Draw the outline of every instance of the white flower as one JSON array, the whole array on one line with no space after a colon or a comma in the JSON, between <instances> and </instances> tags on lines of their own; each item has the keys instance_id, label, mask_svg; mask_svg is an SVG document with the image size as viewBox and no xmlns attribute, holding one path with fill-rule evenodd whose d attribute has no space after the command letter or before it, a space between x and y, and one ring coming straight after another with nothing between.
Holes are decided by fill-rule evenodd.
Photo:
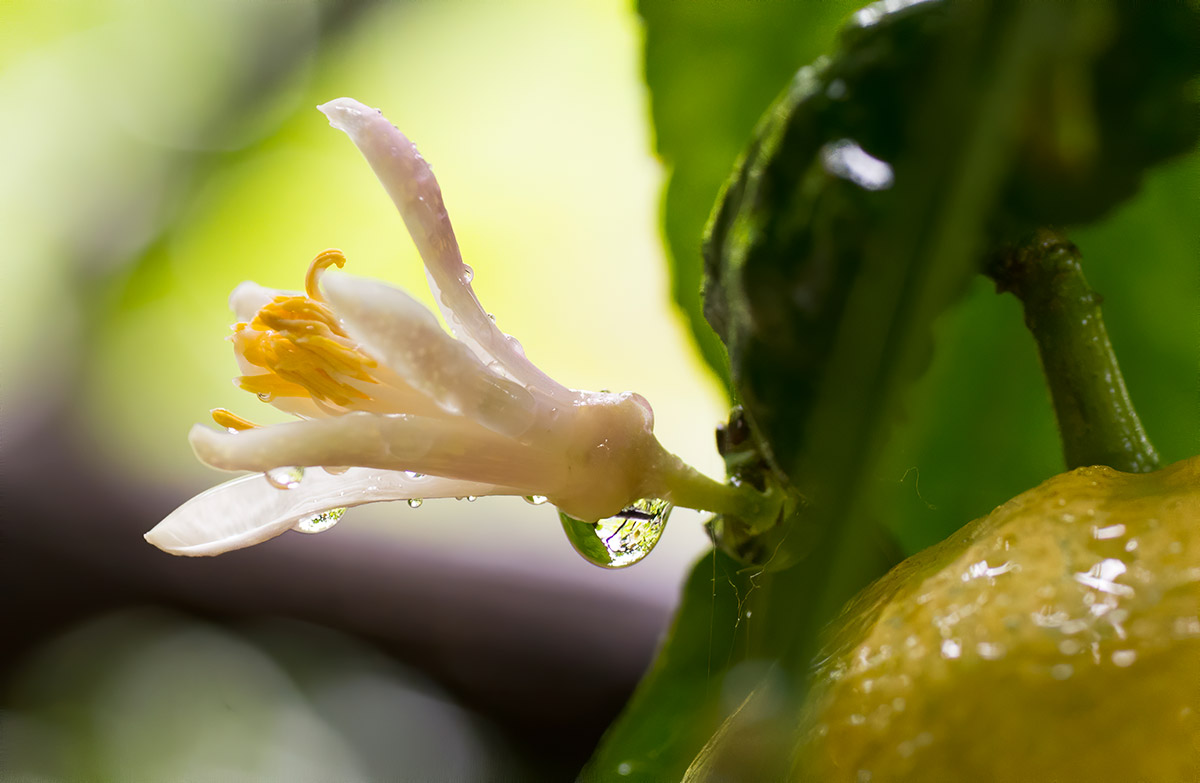
<instances>
[{"instance_id":1,"label":"white flower","mask_svg":"<svg viewBox=\"0 0 1200 783\"><path fill-rule=\"evenodd\" d=\"M718 512L745 512L760 506L757 493L728 487L703 476L664 449L653 435L653 415L648 401L634 393L613 394L570 390L537 369L514 339L501 332L474 295L434 174L411 142L377 111L345 97L320 106L332 126L346 132L364 155L399 210L425 264L430 285L454 336L445 333L432 313L400 289L328 269L346 262L339 250L324 251L310 265L304 293L282 292L243 282L230 297L238 321L232 339L242 372L238 384L300 420L261 428L220 409L212 413L224 432L196 425L189 438L199 459L217 469L256 472L218 486L184 503L144 536L153 545L176 555L212 555L265 541L330 510L372 502L417 498L504 495L544 496L570 516L589 522L611 516L638 499L650 497ZM287 489L268 477L293 465L309 468Z\"/></svg>"}]
</instances>

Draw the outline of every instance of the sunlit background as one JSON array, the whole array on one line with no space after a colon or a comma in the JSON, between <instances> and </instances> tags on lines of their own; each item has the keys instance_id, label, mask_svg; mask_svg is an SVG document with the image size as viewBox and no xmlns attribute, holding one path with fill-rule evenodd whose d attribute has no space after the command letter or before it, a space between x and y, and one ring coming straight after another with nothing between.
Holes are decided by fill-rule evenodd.
<instances>
[{"instance_id":1,"label":"sunlit background","mask_svg":"<svg viewBox=\"0 0 1200 783\"><path fill-rule=\"evenodd\" d=\"M144 544L140 535L185 498L225 478L194 461L186 430L218 405L260 422L282 416L235 386L226 297L240 280L299 289L309 259L329 246L342 248L353 271L399 284L432 305L419 259L389 201L355 148L313 107L347 95L383 109L434 164L480 299L541 367L570 387L639 391L654 403L660 441L711 475L721 475L711 433L726 411L716 380L704 369L669 298L658 220L662 172L652 153L636 15L625 4L605 2L140 2L0 3L0 210L5 260L2 408L8 597L17 636L6 649L5 780L411 780L570 777L628 694L669 618L681 577L707 542L697 515L677 510L654 555L631 570L602 572L573 553L552 509L508 499L360 507L320 537L291 534L256 549L198 562L172 558Z\"/></svg>"}]
</instances>

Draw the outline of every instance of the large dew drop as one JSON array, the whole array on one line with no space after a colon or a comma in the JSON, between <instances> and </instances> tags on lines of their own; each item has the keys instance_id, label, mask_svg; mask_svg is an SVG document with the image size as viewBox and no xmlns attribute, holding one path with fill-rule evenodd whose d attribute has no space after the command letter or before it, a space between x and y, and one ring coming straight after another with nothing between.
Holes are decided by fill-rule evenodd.
<instances>
[{"instance_id":1,"label":"large dew drop","mask_svg":"<svg viewBox=\"0 0 1200 783\"><path fill-rule=\"evenodd\" d=\"M660 539L672 506L669 502L657 499L641 499L616 515L593 524L582 521L559 511L561 522L569 540L578 553L591 563L605 568L623 568L639 562L651 551Z\"/></svg>"},{"instance_id":2,"label":"large dew drop","mask_svg":"<svg viewBox=\"0 0 1200 783\"><path fill-rule=\"evenodd\" d=\"M314 534L323 532L331 528L341 520L346 511L344 507L330 510L302 518L297 522L293 529L301 533Z\"/></svg>"},{"instance_id":3,"label":"large dew drop","mask_svg":"<svg viewBox=\"0 0 1200 783\"><path fill-rule=\"evenodd\" d=\"M264 473L265 477L270 484L277 489L287 490L288 489L294 489L299 486L304 476L304 468L299 466L285 466L270 469Z\"/></svg>"}]
</instances>

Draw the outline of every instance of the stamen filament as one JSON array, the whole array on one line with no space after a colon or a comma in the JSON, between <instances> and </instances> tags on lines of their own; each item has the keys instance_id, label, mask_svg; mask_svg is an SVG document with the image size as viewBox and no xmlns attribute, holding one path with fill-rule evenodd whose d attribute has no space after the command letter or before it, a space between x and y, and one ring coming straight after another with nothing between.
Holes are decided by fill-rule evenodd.
<instances>
[{"instance_id":1,"label":"stamen filament","mask_svg":"<svg viewBox=\"0 0 1200 783\"><path fill-rule=\"evenodd\" d=\"M319 288L319 280L321 272L334 264L340 269L344 267L346 259L341 250L331 248L320 253L311 262L305 278L305 290L309 298L319 302L325 302Z\"/></svg>"}]
</instances>

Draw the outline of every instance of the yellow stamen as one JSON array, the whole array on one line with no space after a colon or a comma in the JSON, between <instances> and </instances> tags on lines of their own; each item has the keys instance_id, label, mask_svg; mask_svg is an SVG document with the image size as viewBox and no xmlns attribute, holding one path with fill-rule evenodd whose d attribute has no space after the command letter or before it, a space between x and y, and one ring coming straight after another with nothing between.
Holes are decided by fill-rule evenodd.
<instances>
[{"instance_id":1,"label":"yellow stamen","mask_svg":"<svg viewBox=\"0 0 1200 783\"><path fill-rule=\"evenodd\" d=\"M332 265L336 265L340 270L347 261L344 255L339 249L328 249L317 255L311 263L305 278L305 290L309 298L318 302L324 302L318 286L320 272Z\"/></svg>"},{"instance_id":2,"label":"yellow stamen","mask_svg":"<svg viewBox=\"0 0 1200 783\"><path fill-rule=\"evenodd\" d=\"M239 431L243 431L255 428L259 426L239 416L224 408L215 408L210 411L213 419L218 426Z\"/></svg>"},{"instance_id":3,"label":"yellow stamen","mask_svg":"<svg viewBox=\"0 0 1200 783\"><path fill-rule=\"evenodd\" d=\"M348 381L378 383L367 370L377 366L375 360L359 349L357 343L350 338L329 306L318 299L317 280L322 269L334 264L341 266L345 260L339 250L329 250L317 256L310 267L306 280L309 296L280 295L261 308L250 322L235 324L233 340L238 351L249 364L269 370L267 374L243 376L237 380L240 386L266 399L277 396L298 397L311 396L318 401L347 407L372 398Z\"/></svg>"},{"instance_id":4,"label":"yellow stamen","mask_svg":"<svg viewBox=\"0 0 1200 783\"><path fill-rule=\"evenodd\" d=\"M303 386L285 380L272 372L263 374L242 376L234 379L239 388L259 396L267 401L275 397L293 397L302 398L311 396L310 392Z\"/></svg>"}]
</instances>

